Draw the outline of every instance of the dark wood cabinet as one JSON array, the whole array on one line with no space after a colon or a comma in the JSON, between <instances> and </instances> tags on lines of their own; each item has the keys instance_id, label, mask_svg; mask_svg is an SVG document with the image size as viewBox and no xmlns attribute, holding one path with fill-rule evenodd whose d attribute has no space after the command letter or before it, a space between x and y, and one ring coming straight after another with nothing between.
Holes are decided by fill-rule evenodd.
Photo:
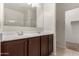
<instances>
[{"instance_id":1,"label":"dark wood cabinet","mask_svg":"<svg viewBox=\"0 0 79 59\"><path fill-rule=\"evenodd\" d=\"M28 55L31 56L40 56L40 37L32 37L34 38L30 38L28 44Z\"/></svg>"},{"instance_id":2,"label":"dark wood cabinet","mask_svg":"<svg viewBox=\"0 0 79 59\"><path fill-rule=\"evenodd\" d=\"M0 43L0 57L1 55L1 41Z\"/></svg>"},{"instance_id":3,"label":"dark wood cabinet","mask_svg":"<svg viewBox=\"0 0 79 59\"><path fill-rule=\"evenodd\" d=\"M21 39L10 41L1 42L1 52L2 54L0 55L5 56L46 56L50 55L53 51L53 34L49 34L51 35L46 35L34 37Z\"/></svg>"},{"instance_id":4,"label":"dark wood cabinet","mask_svg":"<svg viewBox=\"0 0 79 59\"><path fill-rule=\"evenodd\" d=\"M50 35L49 36L49 56L53 51L53 34L52 34Z\"/></svg>"},{"instance_id":5,"label":"dark wood cabinet","mask_svg":"<svg viewBox=\"0 0 79 59\"><path fill-rule=\"evenodd\" d=\"M41 56L48 56L49 54L49 46L48 48L49 44L49 36L47 35L43 35L45 36L41 36Z\"/></svg>"},{"instance_id":6,"label":"dark wood cabinet","mask_svg":"<svg viewBox=\"0 0 79 59\"><path fill-rule=\"evenodd\" d=\"M6 48L4 47L6 47L6 43L5 42L1 42L1 56L5 56L9 55L7 52Z\"/></svg>"},{"instance_id":7,"label":"dark wood cabinet","mask_svg":"<svg viewBox=\"0 0 79 59\"><path fill-rule=\"evenodd\" d=\"M23 56L24 54L23 48L24 46L24 40L15 40L17 41L12 41L2 42L1 47L1 52L3 56Z\"/></svg>"}]
</instances>

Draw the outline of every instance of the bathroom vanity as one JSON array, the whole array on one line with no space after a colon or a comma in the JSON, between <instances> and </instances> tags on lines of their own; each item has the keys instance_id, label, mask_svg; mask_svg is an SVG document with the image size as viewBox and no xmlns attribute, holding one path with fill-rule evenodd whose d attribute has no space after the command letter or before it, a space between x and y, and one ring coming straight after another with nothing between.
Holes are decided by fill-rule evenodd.
<instances>
[{"instance_id":1,"label":"bathroom vanity","mask_svg":"<svg viewBox=\"0 0 79 59\"><path fill-rule=\"evenodd\" d=\"M52 12L52 8L53 9L55 9L54 4L46 4L38 3L35 7L34 4L30 4L30 5L26 3L4 3L3 7L4 9L4 14L3 29L3 38L1 42L1 55L4 56L47 56L51 54L52 52L56 53L54 52L55 48L52 47L56 45L52 45L54 44L56 44L52 42L55 41L53 38L55 35L55 22L54 18L56 17L54 17L55 11L53 10ZM50 9L50 13L49 11ZM52 15L54 16L51 16Z\"/></svg>"},{"instance_id":2,"label":"bathroom vanity","mask_svg":"<svg viewBox=\"0 0 79 59\"><path fill-rule=\"evenodd\" d=\"M53 34L50 34L46 35L41 35L32 37L24 38L16 39L12 40L4 41L1 42L1 48L2 56L46 56L50 55L53 51Z\"/></svg>"}]
</instances>

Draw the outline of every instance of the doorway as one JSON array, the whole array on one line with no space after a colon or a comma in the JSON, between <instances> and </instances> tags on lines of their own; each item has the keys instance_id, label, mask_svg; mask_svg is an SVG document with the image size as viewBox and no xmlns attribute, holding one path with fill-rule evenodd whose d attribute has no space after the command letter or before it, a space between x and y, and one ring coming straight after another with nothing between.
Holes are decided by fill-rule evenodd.
<instances>
[{"instance_id":1,"label":"doorway","mask_svg":"<svg viewBox=\"0 0 79 59\"><path fill-rule=\"evenodd\" d=\"M79 12L79 8L76 8L68 11L66 11L65 16L65 36L66 44L66 48L71 49L71 50L79 52L79 16L78 18Z\"/></svg>"}]
</instances>

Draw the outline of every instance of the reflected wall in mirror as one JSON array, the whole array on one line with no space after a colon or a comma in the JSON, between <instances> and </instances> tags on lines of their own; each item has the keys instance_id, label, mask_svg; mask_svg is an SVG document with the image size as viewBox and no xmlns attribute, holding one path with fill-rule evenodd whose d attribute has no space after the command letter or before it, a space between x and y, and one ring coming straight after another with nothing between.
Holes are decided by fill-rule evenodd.
<instances>
[{"instance_id":1,"label":"reflected wall in mirror","mask_svg":"<svg viewBox=\"0 0 79 59\"><path fill-rule=\"evenodd\" d=\"M39 11L39 7L42 7L40 5L42 4L35 4L37 5L33 4L21 3L4 3L4 26L15 26L28 27L39 27L37 23L39 23L39 21L37 17L38 17L38 13L41 13ZM43 24L43 20L42 18L42 22Z\"/></svg>"}]
</instances>

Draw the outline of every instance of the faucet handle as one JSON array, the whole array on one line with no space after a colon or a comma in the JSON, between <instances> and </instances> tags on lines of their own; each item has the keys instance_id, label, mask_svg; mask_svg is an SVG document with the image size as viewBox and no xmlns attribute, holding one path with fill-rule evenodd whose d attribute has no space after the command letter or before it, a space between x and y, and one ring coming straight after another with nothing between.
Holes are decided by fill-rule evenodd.
<instances>
[{"instance_id":1,"label":"faucet handle","mask_svg":"<svg viewBox=\"0 0 79 59\"><path fill-rule=\"evenodd\" d=\"M23 35L23 31L19 31L18 34L19 35Z\"/></svg>"}]
</instances>

